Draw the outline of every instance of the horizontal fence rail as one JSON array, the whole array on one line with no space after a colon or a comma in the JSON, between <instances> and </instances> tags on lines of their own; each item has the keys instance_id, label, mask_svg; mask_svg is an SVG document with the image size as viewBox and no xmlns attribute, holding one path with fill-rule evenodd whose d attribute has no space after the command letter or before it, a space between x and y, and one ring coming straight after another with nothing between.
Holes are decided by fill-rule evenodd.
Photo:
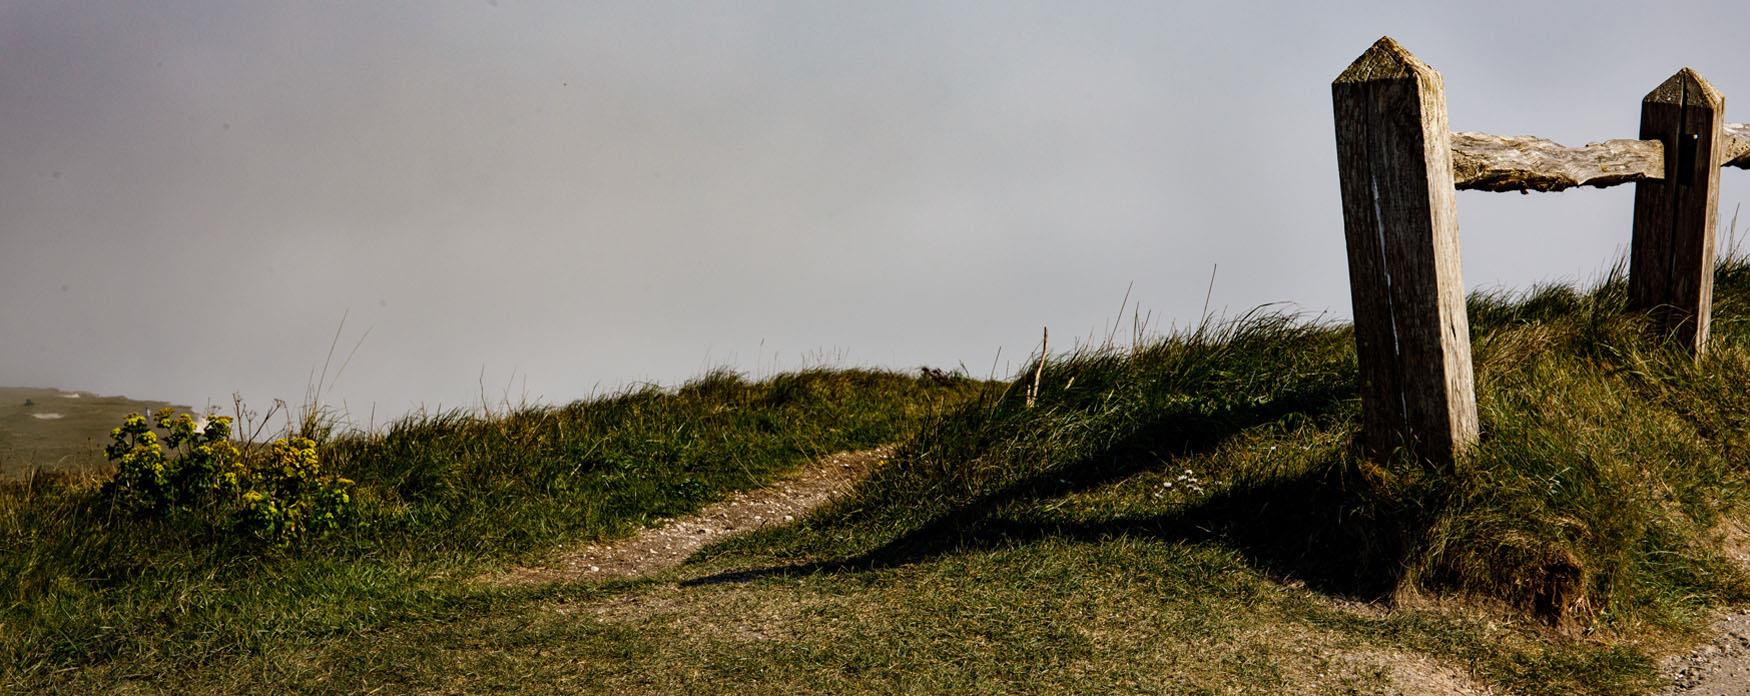
<instances>
[{"instance_id":1,"label":"horizontal fence rail","mask_svg":"<svg viewBox=\"0 0 1750 696\"><path fill-rule=\"evenodd\" d=\"M1664 147L1659 140L1616 139L1571 148L1536 136L1502 136L1471 132L1453 132L1454 182L1459 190L1550 192L1585 186L1601 188L1645 180L1662 180L1665 176ZM1723 124L1724 166L1750 170L1750 123Z\"/></svg>"},{"instance_id":2,"label":"horizontal fence rail","mask_svg":"<svg viewBox=\"0 0 1750 696\"><path fill-rule=\"evenodd\" d=\"M1743 169L1750 169L1750 123L1728 123L1723 126L1726 142L1725 165Z\"/></svg>"}]
</instances>

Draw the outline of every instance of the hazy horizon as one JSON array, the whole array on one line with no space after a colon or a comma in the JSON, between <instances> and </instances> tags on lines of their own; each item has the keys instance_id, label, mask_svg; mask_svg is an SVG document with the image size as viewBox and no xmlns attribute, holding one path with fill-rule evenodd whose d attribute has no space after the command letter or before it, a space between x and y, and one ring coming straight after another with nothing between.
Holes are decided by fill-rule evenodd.
<instances>
[{"instance_id":1,"label":"hazy horizon","mask_svg":"<svg viewBox=\"0 0 1750 696\"><path fill-rule=\"evenodd\" d=\"M1636 135L1640 97L1681 67L1693 66L1727 97L1727 121L1750 121L1750 67L1739 36L1750 7L1726 1L1671 7L1623 2L1453 5L1204 3L538 3L40 2L0 0L0 328L0 385L54 387L196 405L300 400L346 316L331 370L365 337L325 400L378 423L410 410L523 399L559 403L640 382L674 384L720 365L758 376L815 362L908 369L924 365L1002 375L1025 359L1049 325L1055 350L1131 317L1124 296L1162 328L1196 322L1209 292L1211 310L1232 315L1269 302L1337 320L1349 315L1328 83L1380 35L1391 35L1444 74L1453 129L1539 135L1568 145ZM1458 201L1466 287L1515 288L1594 276L1628 243L1632 186L1527 196L1463 192ZM1750 190L1750 174L1726 172L1720 201L1722 226Z\"/></svg>"}]
</instances>

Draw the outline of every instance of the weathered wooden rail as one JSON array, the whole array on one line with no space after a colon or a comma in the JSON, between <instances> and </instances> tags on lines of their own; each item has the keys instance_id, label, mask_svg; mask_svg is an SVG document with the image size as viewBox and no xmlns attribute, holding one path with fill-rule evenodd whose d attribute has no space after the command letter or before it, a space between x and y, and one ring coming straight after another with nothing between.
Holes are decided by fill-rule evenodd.
<instances>
[{"instance_id":1,"label":"weathered wooden rail","mask_svg":"<svg viewBox=\"0 0 1750 696\"><path fill-rule=\"evenodd\" d=\"M1501 136L1470 132L1453 132L1452 137L1455 185L1459 190L1550 192L1585 186L1601 188L1644 180L1661 180L1665 178L1664 147L1662 141L1619 139L1570 148L1536 136ZM1728 124L1721 129L1725 149L1722 166L1750 169L1750 124Z\"/></svg>"},{"instance_id":2,"label":"weathered wooden rail","mask_svg":"<svg viewBox=\"0 0 1750 696\"><path fill-rule=\"evenodd\" d=\"M1631 309L1648 312L1661 333L1696 355L1706 350L1710 321L1719 174L1721 167L1750 168L1750 124L1723 123L1724 98L1695 71L1682 69L1643 98L1639 136L1570 148L1542 138L1449 131L1442 76L1388 37L1379 40L1332 82L1336 135L1367 448L1377 458L1404 450L1426 463L1447 468L1479 437L1457 231L1456 190L1511 191L1558 191L1581 186L1604 187L1632 183L1636 186L1629 280Z\"/></svg>"}]
</instances>

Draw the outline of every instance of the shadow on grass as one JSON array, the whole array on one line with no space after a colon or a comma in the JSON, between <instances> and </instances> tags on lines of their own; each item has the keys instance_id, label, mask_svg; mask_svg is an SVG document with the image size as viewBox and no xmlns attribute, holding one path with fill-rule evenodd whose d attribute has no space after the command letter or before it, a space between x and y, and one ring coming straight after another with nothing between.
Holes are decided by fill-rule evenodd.
<instances>
[{"instance_id":1,"label":"shadow on grass","mask_svg":"<svg viewBox=\"0 0 1750 696\"><path fill-rule=\"evenodd\" d=\"M1128 536L1191 543L1218 542L1235 548L1260 570L1277 577L1302 581L1312 588L1331 595L1370 600L1390 594L1401 574L1404 541L1414 537L1412 516L1386 511L1372 504L1346 459L1319 465L1302 475L1231 487L1194 506L1170 514L1075 523L1009 519L998 512L1017 503L1051 499L1095 488L1152 468L1169 467L1182 458L1210 452L1244 431L1295 415L1316 418L1334 413L1345 399L1353 398L1353 385L1327 385L1321 388L1287 395L1265 404L1233 409L1215 416L1170 416L1149 424L1102 452L1041 472L982 496L876 548L851 558L726 572L685 581L684 586L745 582L767 577L866 571L924 562L949 553L1002 547L1048 538L1095 541Z\"/></svg>"}]
</instances>

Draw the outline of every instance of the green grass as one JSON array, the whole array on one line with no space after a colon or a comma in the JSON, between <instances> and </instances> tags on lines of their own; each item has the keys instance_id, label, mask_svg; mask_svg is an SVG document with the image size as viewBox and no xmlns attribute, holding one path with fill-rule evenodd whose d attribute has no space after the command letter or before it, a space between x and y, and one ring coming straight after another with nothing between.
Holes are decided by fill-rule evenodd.
<instances>
[{"instance_id":1,"label":"green grass","mask_svg":"<svg viewBox=\"0 0 1750 696\"><path fill-rule=\"evenodd\" d=\"M132 519L109 507L93 486L39 479L0 490L0 686L40 688L72 677L109 683L139 675L160 679L196 665L225 665L252 655L286 655L335 637L365 635L395 621L441 615L474 601L463 581L562 543L624 535L662 516L682 514L736 490L755 487L827 453L871 447L897 439L925 417L980 388L974 380L916 378L885 372L815 370L751 382L729 373L714 373L670 392L652 387L562 407L525 409L488 418L453 413L410 418L375 436L340 436L323 446L325 466L352 479L365 526L289 551L261 549L203 526Z\"/></svg>"},{"instance_id":2,"label":"green grass","mask_svg":"<svg viewBox=\"0 0 1750 696\"><path fill-rule=\"evenodd\" d=\"M0 555L6 645L11 686L95 690L124 684L199 692L275 687L306 691L894 692L1414 693L1475 683L1523 694L1621 694L1654 687L1656 658L1691 642L1713 609L1750 601L1750 575L1729 556L1745 543L1750 456L1750 266L1730 261L1717 273L1713 350L1699 362L1665 348L1626 304L1620 276L1586 292L1563 286L1470 298L1483 441L1450 472L1359 457L1355 358L1349 328L1266 314L1136 346L1053 356L1043 369L1037 406L1024 403L1033 370L1013 384L936 383L873 373L815 372L752 384L715 374L673 394L650 392L487 420L443 417L405 422L385 437L337 441L327 452L339 470L360 482L372 527L287 557L261 557L214 540L190 539L172 551L148 541L165 532L105 521L86 539L67 533L93 514L79 493L15 491L13 513L0 512L0 537L31 561ZM733 489L756 485L816 454L895 440L905 443L849 495L797 521L711 545L682 567L639 579L508 588L463 581L578 539L615 536Z\"/></svg>"}]
</instances>

